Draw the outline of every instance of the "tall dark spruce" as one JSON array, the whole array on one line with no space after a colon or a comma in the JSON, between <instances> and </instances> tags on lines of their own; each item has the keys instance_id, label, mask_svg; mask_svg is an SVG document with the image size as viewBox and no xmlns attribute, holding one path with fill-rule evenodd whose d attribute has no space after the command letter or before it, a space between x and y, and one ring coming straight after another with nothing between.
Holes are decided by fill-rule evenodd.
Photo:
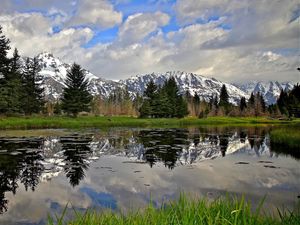
<instances>
[{"instance_id":1,"label":"tall dark spruce","mask_svg":"<svg viewBox=\"0 0 300 225\"><path fill-rule=\"evenodd\" d=\"M22 84L22 67L20 61L20 56L17 49L15 49L13 55L13 56L10 60L9 68L7 74L5 74L5 88L7 91L6 99L5 99L7 106L6 114L7 113L21 113L23 112L22 101L22 95L23 91Z\"/></svg>"},{"instance_id":2,"label":"tall dark spruce","mask_svg":"<svg viewBox=\"0 0 300 225\"><path fill-rule=\"evenodd\" d=\"M25 115L26 114L40 113L44 105L44 95L43 97L44 90L41 86L42 82L42 78L38 75L41 69L41 67L37 58L38 57L35 57L32 59L27 58L23 74L22 75L22 91L23 89L22 98L22 107L24 111Z\"/></svg>"},{"instance_id":3,"label":"tall dark spruce","mask_svg":"<svg viewBox=\"0 0 300 225\"><path fill-rule=\"evenodd\" d=\"M9 45L10 41L4 36L2 31L2 27L0 25L0 113L6 113L7 111L7 107L6 96L8 95L8 91L6 87L6 82L5 78L8 72L9 64L9 59L7 56L8 51L10 50L10 46Z\"/></svg>"},{"instance_id":4,"label":"tall dark spruce","mask_svg":"<svg viewBox=\"0 0 300 225\"><path fill-rule=\"evenodd\" d=\"M4 76L4 74L6 74L8 70L9 60L7 56L7 54L10 49L9 43L10 43L9 39L6 38L3 34L2 28L0 25L0 78Z\"/></svg>"},{"instance_id":5,"label":"tall dark spruce","mask_svg":"<svg viewBox=\"0 0 300 225\"><path fill-rule=\"evenodd\" d=\"M68 72L67 74L67 78L65 82L66 88L64 88L62 100L62 107L63 111L69 115L76 116L77 116L79 112L84 112L82 111L88 112L90 111L91 105L92 96L91 95L88 91L88 82L85 78L85 75L83 70L80 65L74 63L71 68Z\"/></svg>"},{"instance_id":6,"label":"tall dark spruce","mask_svg":"<svg viewBox=\"0 0 300 225\"><path fill-rule=\"evenodd\" d=\"M223 85L220 91L220 97L219 106L221 106L225 107L229 106L230 102L229 104L229 96L225 85L223 83Z\"/></svg>"}]
</instances>

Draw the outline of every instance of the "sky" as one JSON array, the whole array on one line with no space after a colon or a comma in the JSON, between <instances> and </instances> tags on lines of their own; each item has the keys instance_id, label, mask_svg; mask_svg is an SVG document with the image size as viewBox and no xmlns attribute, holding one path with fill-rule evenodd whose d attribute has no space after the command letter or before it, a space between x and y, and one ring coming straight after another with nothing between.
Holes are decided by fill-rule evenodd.
<instances>
[{"instance_id":1,"label":"sky","mask_svg":"<svg viewBox=\"0 0 300 225\"><path fill-rule=\"evenodd\" d=\"M191 72L218 79L223 81L240 83L256 80L300 81L300 74L297 69L300 65L300 0L50 0L0 0L0 24L3 28L4 34L10 39L12 49L16 47L22 56L32 57L42 52L50 52L69 64L75 62L100 77L113 80L124 79L134 75L156 72L177 71Z\"/></svg>"}]
</instances>

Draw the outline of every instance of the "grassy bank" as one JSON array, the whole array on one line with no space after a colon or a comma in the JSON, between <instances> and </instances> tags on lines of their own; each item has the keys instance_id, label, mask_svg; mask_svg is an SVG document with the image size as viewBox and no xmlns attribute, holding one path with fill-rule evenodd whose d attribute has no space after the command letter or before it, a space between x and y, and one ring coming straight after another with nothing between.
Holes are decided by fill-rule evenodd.
<instances>
[{"instance_id":1,"label":"grassy bank","mask_svg":"<svg viewBox=\"0 0 300 225\"><path fill-rule=\"evenodd\" d=\"M75 118L65 117L4 117L0 118L0 129L30 129L53 128L73 128L96 127L123 127L127 126L136 127L159 126L203 125L231 125L272 124L300 124L300 120L286 121L275 120L262 117L210 117L205 119L191 118L175 119L177 118L167 119L143 119L131 117L122 117L116 116L112 117L96 116L83 116Z\"/></svg>"},{"instance_id":2,"label":"grassy bank","mask_svg":"<svg viewBox=\"0 0 300 225\"><path fill-rule=\"evenodd\" d=\"M272 130L270 134L271 140L272 143L275 144L280 145L291 148L300 150L300 126L296 128L284 128Z\"/></svg>"},{"instance_id":3,"label":"grassy bank","mask_svg":"<svg viewBox=\"0 0 300 225\"><path fill-rule=\"evenodd\" d=\"M191 224L204 225L263 225L279 224L292 225L300 224L300 215L298 210L292 213L278 213L278 215L265 214L261 209L262 204L254 211L249 202L245 202L244 197L238 200L229 198L221 200L221 199L210 202L207 200L192 200L182 195L177 202L172 202L158 209L150 205L144 210L140 211L132 212L125 214L106 211L101 213L93 211L88 211L84 214L76 213L75 218L71 221L65 221L64 214L56 219L50 217L48 220L48 224L61 224L84 225L106 225L110 224L123 225L139 225L141 224L146 225L150 224L165 225L169 224L176 225L187 225Z\"/></svg>"}]
</instances>

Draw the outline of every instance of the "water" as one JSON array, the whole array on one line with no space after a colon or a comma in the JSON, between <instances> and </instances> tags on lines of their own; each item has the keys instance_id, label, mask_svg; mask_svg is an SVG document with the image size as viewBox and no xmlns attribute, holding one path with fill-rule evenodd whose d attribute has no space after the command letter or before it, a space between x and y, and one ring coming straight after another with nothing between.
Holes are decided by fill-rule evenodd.
<instances>
[{"instance_id":1,"label":"water","mask_svg":"<svg viewBox=\"0 0 300 225\"><path fill-rule=\"evenodd\" d=\"M220 127L202 127L200 128L156 129L112 129L108 131L92 130L75 132L60 130L18 131L9 132L4 130L0 135L0 224L45 224L48 215L60 214L67 204L70 209L67 216L72 216L72 207L78 211L83 211L88 208L94 208L98 210L110 208L117 212L146 206L152 200L155 205L159 207L162 202L172 199L176 199L182 191L201 197L216 198L227 194L244 195L256 205L266 195L265 208L269 210L284 206L291 209L297 204L300 193L300 169L299 156L294 150L278 147L270 142L269 135L271 127L252 127L248 128Z\"/></svg>"}]
</instances>

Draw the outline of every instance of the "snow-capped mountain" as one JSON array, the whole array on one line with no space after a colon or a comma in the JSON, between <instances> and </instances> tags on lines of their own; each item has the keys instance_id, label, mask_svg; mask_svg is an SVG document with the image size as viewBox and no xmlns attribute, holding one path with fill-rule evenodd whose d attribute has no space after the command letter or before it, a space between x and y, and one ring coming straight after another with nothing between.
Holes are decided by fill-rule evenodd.
<instances>
[{"instance_id":1,"label":"snow-capped mountain","mask_svg":"<svg viewBox=\"0 0 300 225\"><path fill-rule=\"evenodd\" d=\"M54 100L59 99L61 95L65 86L64 82L67 76L67 71L71 68L70 64L63 63L59 58L54 57L51 53L43 52L37 56L38 59L41 66L40 76L43 78L43 85L45 89L45 93L46 99ZM103 79L96 76L87 70L83 70L89 83L89 91L94 95L98 95L108 97L112 90L119 86L119 83Z\"/></svg>"},{"instance_id":2,"label":"snow-capped mountain","mask_svg":"<svg viewBox=\"0 0 300 225\"><path fill-rule=\"evenodd\" d=\"M254 82L243 85L239 85L222 82L213 78L208 78L200 75L178 71L174 71L163 73L155 73L133 76L127 79L118 82L104 79L96 76L87 70L84 71L89 82L89 91L94 95L99 95L103 97L107 97L117 88L127 88L131 95L134 96L138 93L143 94L148 82L152 79L157 85L161 86L166 80L172 76L174 77L182 94L188 92L193 96L197 93L201 98L207 101L214 95L219 95L222 85L225 84L230 97L230 102L237 104L242 96L243 97L249 98L251 92L259 92L263 94L268 104L273 104L279 95L281 89L292 90L293 84L288 82L284 83L272 82L266 83L258 82ZM64 82L67 76L67 72L71 67L71 65L63 62L58 58L54 57L51 53L44 52L37 56L39 60L41 67L40 75L43 79L43 85L45 89L45 93L46 99L52 100L56 100L60 98L64 87Z\"/></svg>"},{"instance_id":3,"label":"snow-capped mountain","mask_svg":"<svg viewBox=\"0 0 300 225\"><path fill-rule=\"evenodd\" d=\"M189 92L193 97L196 93L204 100L208 101L212 96L219 95L222 85L225 84L230 98L230 102L237 104L242 96L248 98L249 94L246 93L232 84L222 82L213 78L208 78L200 75L178 71L170 71L165 73L154 73L134 76L121 82L128 88L129 92L134 92L143 93L146 88L148 82L152 79L158 86L162 86L165 81L170 77L174 77L177 84L182 94Z\"/></svg>"},{"instance_id":4,"label":"snow-capped mountain","mask_svg":"<svg viewBox=\"0 0 300 225\"><path fill-rule=\"evenodd\" d=\"M294 83L288 82L280 83L276 81L262 82L256 82L254 81L249 83L240 85L235 85L239 88L245 92L249 95L253 92L253 93L257 93L260 92L264 97L267 104L272 104L276 103L276 101L280 94L281 90L285 90L287 91L292 89L294 85L292 84Z\"/></svg>"}]
</instances>

